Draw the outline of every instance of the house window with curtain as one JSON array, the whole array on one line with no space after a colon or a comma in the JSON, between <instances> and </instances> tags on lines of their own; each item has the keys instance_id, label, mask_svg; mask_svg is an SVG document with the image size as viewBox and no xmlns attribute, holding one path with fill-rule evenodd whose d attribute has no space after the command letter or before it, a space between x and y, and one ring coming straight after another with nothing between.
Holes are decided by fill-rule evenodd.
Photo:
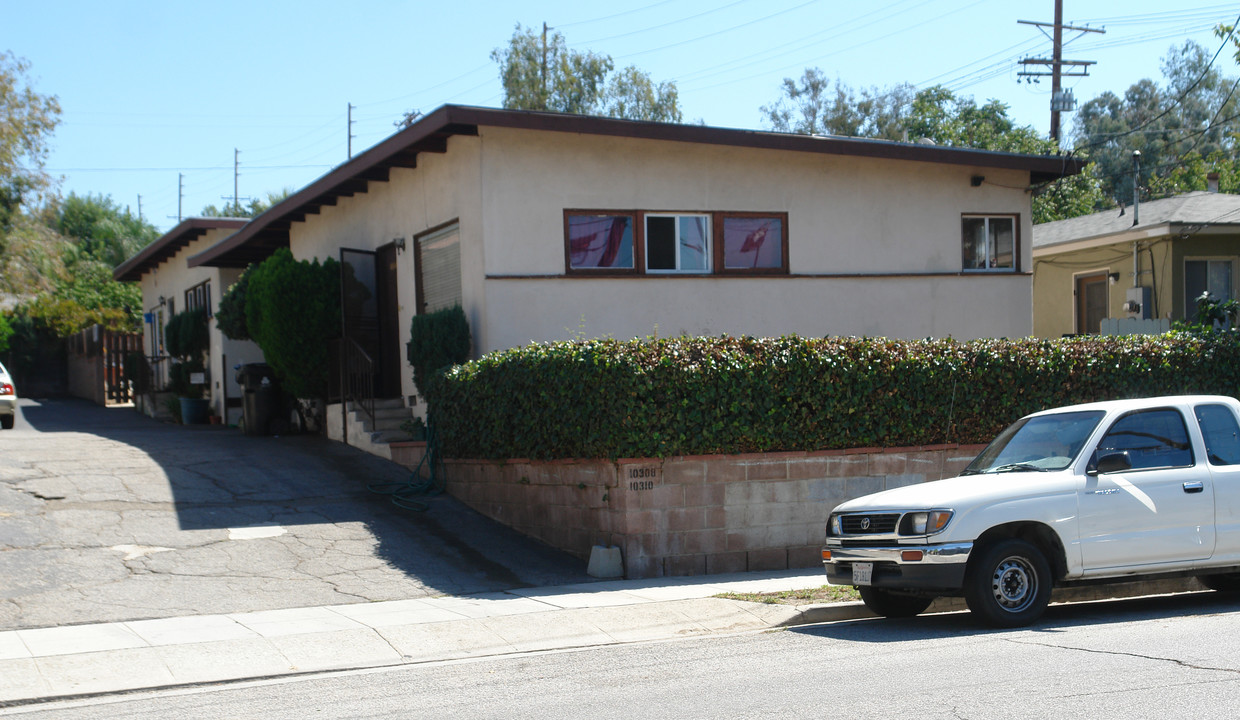
<instances>
[{"instance_id":1,"label":"house window with curtain","mask_svg":"<svg viewBox=\"0 0 1240 720\"><path fill-rule=\"evenodd\" d=\"M566 216L567 251L569 271L636 271L635 248L636 214L631 213L608 213L568 212Z\"/></svg>"},{"instance_id":2,"label":"house window with curtain","mask_svg":"<svg viewBox=\"0 0 1240 720\"><path fill-rule=\"evenodd\" d=\"M719 271L731 274L768 273L787 272L786 214L728 213L720 213L717 217L719 244L721 252L717 253Z\"/></svg>"},{"instance_id":3,"label":"house window with curtain","mask_svg":"<svg viewBox=\"0 0 1240 720\"><path fill-rule=\"evenodd\" d=\"M1014 216L965 215L962 219L962 263L964 272L979 271L1012 272L1017 271L1017 255L1019 251L1016 234L1017 221Z\"/></svg>"},{"instance_id":4,"label":"house window with curtain","mask_svg":"<svg viewBox=\"0 0 1240 720\"><path fill-rule=\"evenodd\" d=\"M1194 319L1197 313L1197 300L1207 291L1215 300L1220 302L1234 299L1233 284L1233 261L1229 259L1187 259L1184 266L1185 290L1185 319Z\"/></svg>"}]
</instances>

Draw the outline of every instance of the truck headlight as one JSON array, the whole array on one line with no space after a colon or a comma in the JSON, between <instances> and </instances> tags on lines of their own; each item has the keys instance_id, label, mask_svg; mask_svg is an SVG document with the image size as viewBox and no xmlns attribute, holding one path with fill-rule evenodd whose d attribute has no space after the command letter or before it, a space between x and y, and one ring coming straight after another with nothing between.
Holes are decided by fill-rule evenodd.
<instances>
[{"instance_id":1,"label":"truck headlight","mask_svg":"<svg viewBox=\"0 0 1240 720\"><path fill-rule=\"evenodd\" d=\"M833 514L829 516L828 534L832 536L838 536L843 535L840 516L837 514Z\"/></svg>"},{"instance_id":2,"label":"truck headlight","mask_svg":"<svg viewBox=\"0 0 1240 720\"><path fill-rule=\"evenodd\" d=\"M930 535L941 531L953 515L953 511L947 510L932 510L934 511L916 512L906 514L901 524L901 535Z\"/></svg>"}]
</instances>

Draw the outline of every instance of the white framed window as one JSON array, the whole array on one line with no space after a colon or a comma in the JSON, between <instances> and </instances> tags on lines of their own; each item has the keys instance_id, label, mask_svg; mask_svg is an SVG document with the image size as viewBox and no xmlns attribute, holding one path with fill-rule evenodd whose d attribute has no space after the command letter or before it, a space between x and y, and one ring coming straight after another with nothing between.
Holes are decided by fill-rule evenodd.
<instances>
[{"instance_id":1,"label":"white framed window","mask_svg":"<svg viewBox=\"0 0 1240 720\"><path fill-rule=\"evenodd\" d=\"M647 272L662 273L711 273L712 248L711 243L711 216L707 214L677 214L649 213L644 216L645 265Z\"/></svg>"},{"instance_id":2,"label":"white framed window","mask_svg":"<svg viewBox=\"0 0 1240 720\"><path fill-rule=\"evenodd\" d=\"M211 295L211 281L207 280L185 291L185 309L189 311L201 309L205 311L208 317L213 317L213 311Z\"/></svg>"},{"instance_id":3,"label":"white framed window","mask_svg":"<svg viewBox=\"0 0 1240 720\"><path fill-rule=\"evenodd\" d=\"M964 215L962 219L962 263L964 271L989 271L1012 272L1017 271L1017 260L1018 246L1016 236L1016 217L1010 216Z\"/></svg>"},{"instance_id":4,"label":"white framed window","mask_svg":"<svg viewBox=\"0 0 1240 720\"><path fill-rule=\"evenodd\" d=\"M1197 313L1197 300L1204 292L1209 292L1214 299L1221 302L1235 298L1233 281L1234 265L1232 259L1192 258L1184 261L1185 299L1184 314L1186 319L1194 319Z\"/></svg>"}]
</instances>

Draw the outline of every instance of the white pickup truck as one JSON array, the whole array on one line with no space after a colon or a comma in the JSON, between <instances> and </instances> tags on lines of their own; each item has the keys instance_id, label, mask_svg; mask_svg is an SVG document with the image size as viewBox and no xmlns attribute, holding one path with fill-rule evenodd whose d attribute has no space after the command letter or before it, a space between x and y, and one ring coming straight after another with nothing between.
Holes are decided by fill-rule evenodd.
<instances>
[{"instance_id":1,"label":"white pickup truck","mask_svg":"<svg viewBox=\"0 0 1240 720\"><path fill-rule=\"evenodd\" d=\"M1178 396L1104 402L1065 407L1032 414L1007 427L958 477L893 489L844 502L830 513L822 555L829 583L856 586L867 606L881 616L904 617L922 613L937 596L963 596L970 610L988 624L1001 627L1025 626L1042 616L1054 587L1159 577L1194 576L1216 590L1240 590L1240 401L1222 396Z\"/></svg>"}]
</instances>

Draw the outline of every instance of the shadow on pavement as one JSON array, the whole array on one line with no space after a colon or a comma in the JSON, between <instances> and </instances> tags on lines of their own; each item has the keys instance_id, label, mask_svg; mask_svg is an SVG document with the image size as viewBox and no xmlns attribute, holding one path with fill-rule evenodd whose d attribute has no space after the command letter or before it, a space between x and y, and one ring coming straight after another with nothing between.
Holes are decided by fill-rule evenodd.
<instances>
[{"instance_id":1,"label":"shadow on pavement","mask_svg":"<svg viewBox=\"0 0 1240 720\"><path fill-rule=\"evenodd\" d=\"M1040 633L1065 633L1077 628L1113 623L1137 622L1189 616L1203 616L1240 611L1240 595L1213 592L1197 592L1169 595L1052 605L1038 622L1028 627L1007 630L985 627L968 612L943 613L902 619L869 618L860 620L796 627L788 631L812 636L863 643L882 643L945 639L972 636L1035 632Z\"/></svg>"},{"instance_id":2,"label":"shadow on pavement","mask_svg":"<svg viewBox=\"0 0 1240 720\"><path fill-rule=\"evenodd\" d=\"M181 530L235 529L362 522L379 542L378 554L391 565L431 588L454 594L510 588L588 582L583 561L519 534L479 514L447 495L432 498L427 512L405 511L389 503L388 497L368 492L367 483L402 481L410 475L402 466L316 435L249 436L235 428L220 426L182 426L155 421L130 408L103 408L81 399L23 400L17 433L25 426L42 434L83 433L101 437L142 453L165 474ZM119 451L117 463L143 464L138 459Z\"/></svg>"}]
</instances>

